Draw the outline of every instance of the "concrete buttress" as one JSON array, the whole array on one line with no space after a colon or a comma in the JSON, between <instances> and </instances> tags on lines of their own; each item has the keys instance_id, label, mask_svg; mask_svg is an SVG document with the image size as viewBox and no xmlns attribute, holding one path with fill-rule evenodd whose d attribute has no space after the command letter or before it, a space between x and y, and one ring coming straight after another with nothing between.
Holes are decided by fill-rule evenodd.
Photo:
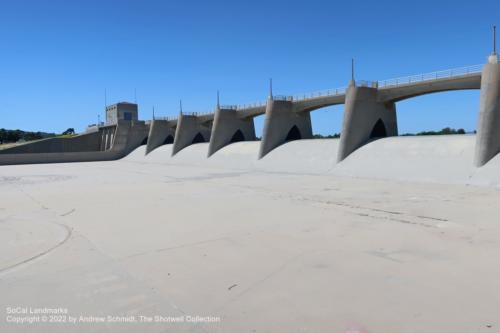
<instances>
[{"instance_id":1,"label":"concrete buttress","mask_svg":"<svg viewBox=\"0 0 500 333\"><path fill-rule=\"evenodd\" d=\"M309 112L295 112L293 102L286 100L278 100L268 99L266 107L265 120L258 159L262 158L273 149L288 141L299 139L307 139L312 138L312 128L310 114Z\"/></svg>"},{"instance_id":2,"label":"concrete buttress","mask_svg":"<svg viewBox=\"0 0 500 333\"><path fill-rule=\"evenodd\" d=\"M367 87L356 87L352 80L347 90L342 131L341 134L337 159L339 163L354 151L375 138L398 135L396 109L394 102L377 102L377 88Z\"/></svg>"}]
</instances>

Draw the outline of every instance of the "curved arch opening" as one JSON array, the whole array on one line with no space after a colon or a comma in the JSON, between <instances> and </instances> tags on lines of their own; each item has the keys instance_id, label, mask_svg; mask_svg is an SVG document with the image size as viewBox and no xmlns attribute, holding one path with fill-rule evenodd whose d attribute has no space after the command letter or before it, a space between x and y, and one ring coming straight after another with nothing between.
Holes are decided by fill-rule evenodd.
<instances>
[{"instance_id":1,"label":"curved arch opening","mask_svg":"<svg viewBox=\"0 0 500 333\"><path fill-rule=\"evenodd\" d=\"M174 141L174 137L172 135L168 135L165 140L164 139L163 145L168 144L172 144Z\"/></svg>"},{"instance_id":2,"label":"curved arch opening","mask_svg":"<svg viewBox=\"0 0 500 333\"><path fill-rule=\"evenodd\" d=\"M427 132L439 132L446 128L449 128L457 130L462 129L467 133L472 133L476 130L478 111L478 101L480 97L480 90L456 90L429 94L403 100L396 103L398 128L399 135L412 135L421 134Z\"/></svg>"},{"instance_id":3,"label":"curved arch opening","mask_svg":"<svg viewBox=\"0 0 500 333\"><path fill-rule=\"evenodd\" d=\"M201 143L205 142L205 140L201 133L197 133L197 134L192 141L192 144Z\"/></svg>"},{"instance_id":4,"label":"curved arch opening","mask_svg":"<svg viewBox=\"0 0 500 333\"><path fill-rule=\"evenodd\" d=\"M301 134L297 126L295 124L290 130L287 135L286 139L284 140L287 141L299 140L302 138L301 135Z\"/></svg>"},{"instance_id":5,"label":"curved arch opening","mask_svg":"<svg viewBox=\"0 0 500 333\"><path fill-rule=\"evenodd\" d=\"M385 125L382 119L378 119L372 130L370 135L370 139L377 138L382 138L387 137L387 133Z\"/></svg>"},{"instance_id":6,"label":"curved arch opening","mask_svg":"<svg viewBox=\"0 0 500 333\"><path fill-rule=\"evenodd\" d=\"M231 139L230 142L231 143L243 141L245 141L244 135L243 135L242 131L238 129L234 134Z\"/></svg>"},{"instance_id":7,"label":"curved arch opening","mask_svg":"<svg viewBox=\"0 0 500 333\"><path fill-rule=\"evenodd\" d=\"M148 137L145 137L141 143L141 147L143 145L146 145L148 140Z\"/></svg>"}]
</instances>

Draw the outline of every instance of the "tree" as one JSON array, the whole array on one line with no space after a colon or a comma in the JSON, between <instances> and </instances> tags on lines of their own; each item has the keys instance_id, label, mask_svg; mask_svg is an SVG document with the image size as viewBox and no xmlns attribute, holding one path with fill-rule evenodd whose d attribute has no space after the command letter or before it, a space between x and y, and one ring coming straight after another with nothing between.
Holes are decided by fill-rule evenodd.
<instances>
[{"instance_id":1,"label":"tree","mask_svg":"<svg viewBox=\"0 0 500 333\"><path fill-rule=\"evenodd\" d=\"M62 133L62 135L74 135L75 133L75 132L74 128L68 128L67 130Z\"/></svg>"}]
</instances>

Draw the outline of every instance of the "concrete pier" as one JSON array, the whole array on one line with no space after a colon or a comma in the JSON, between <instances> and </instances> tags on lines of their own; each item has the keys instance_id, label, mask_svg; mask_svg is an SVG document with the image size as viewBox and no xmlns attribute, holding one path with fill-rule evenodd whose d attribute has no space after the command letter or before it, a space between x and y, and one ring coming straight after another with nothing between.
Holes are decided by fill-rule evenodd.
<instances>
[{"instance_id":1,"label":"concrete pier","mask_svg":"<svg viewBox=\"0 0 500 333\"><path fill-rule=\"evenodd\" d=\"M490 57L487 65L477 65L393 79L363 83L351 81L347 88L339 88L313 93L274 98L270 89L269 99L264 103L256 103L234 107L221 107L218 101L215 113L193 114L181 114L178 120L153 120L148 126L146 155L158 147L173 140L172 155L193 143L209 141L207 155L211 156L217 151L230 143L238 141L247 141L255 139L254 117L265 114L264 128L257 158L261 159L274 149L287 141L312 138L312 130L310 112L333 105L345 104L343 126L338 152L334 154L338 162L343 160L358 148L377 138L398 135L398 129L395 103L411 98L433 93L456 90L481 89L481 96L476 149L473 165L482 166L500 151L500 82L500 68L495 52ZM14 148L9 148L0 153L4 162L7 154L21 153L36 153L39 157L9 157L9 163L15 163L16 159L23 163L27 161L50 160L63 161L65 157L57 158L52 155L48 158L42 157L41 153L56 154L115 151L123 138L116 139L127 125L123 123L117 128L114 121L99 127L99 131L94 134L86 134L69 139L53 139L45 141L34 142ZM106 110L117 114L109 119L119 119L127 113L129 119L129 103L117 103L123 107L123 115L113 106ZM140 126L137 120L132 119L132 126ZM82 156L82 162L95 157ZM133 135L141 130L130 130L129 135ZM139 144L146 144L144 139Z\"/></svg>"},{"instance_id":2,"label":"concrete pier","mask_svg":"<svg viewBox=\"0 0 500 333\"><path fill-rule=\"evenodd\" d=\"M238 112L234 109L223 108L217 107L215 113L208 151L208 158L218 150L231 143L241 141L251 141L255 140L255 130L253 118L251 117L242 118Z\"/></svg>"},{"instance_id":3,"label":"concrete pier","mask_svg":"<svg viewBox=\"0 0 500 333\"><path fill-rule=\"evenodd\" d=\"M357 87L353 81L351 81L346 94L346 98L343 123L337 160L339 162L346 158L350 154L357 149L371 140L382 137L394 136L398 135L397 125L396 108L394 102L378 102L377 97L378 89L370 87Z\"/></svg>"},{"instance_id":4,"label":"concrete pier","mask_svg":"<svg viewBox=\"0 0 500 333\"><path fill-rule=\"evenodd\" d=\"M152 151L156 148L160 146L165 144L169 144L173 143L175 135L175 129L176 121L162 120L155 119L151 121L146 150L146 155Z\"/></svg>"},{"instance_id":5,"label":"concrete pier","mask_svg":"<svg viewBox=\"0 0 500 333\"><path fill-rule=\"evenodd\" d=\"M485 65L482 72L479 114L474 162L475 166L479 167L485 164L497 154L500 152L500 64L497 60L497 56L490 56L490 62Z\"/></svg>"},{"instance_id":6,"label":"concrete pier","mask_svg":"<svg viewBox=\"0 0 500 333\"><path fill-rule=\"evenodd\" d=\"M115 134L116 130L116 126L106 126L98 129L101 136L100 143L100 149L98 150L104 151L108 150L112 147Z\"/></svg>"},{"instance_id":7,"label":"concrete pier","mask_svg":"<svg viewBox=\"0 0 500 333\"><path fill-rule=\"evenodd\" d=\"M172 151L172 156L184 148L192 144L202 142L206 142L210 140L210 137L212 125L212 121L205 121L196 115L189 115L181 113L178 118L177 123L177 127L176 131Z\"/></svg>"},{"instance_id":8,"label":"concrete pier","mask_svg":"<svg viewBox=\"0 0 500 333\"><path fill-rule=\"evenodd\" d=\"M312 138L312 126L309 112L295 112L294 106L292 101L284 100L274 100L270 98L267 102L263 132L258 159L262 158L273 149L288 141L300 139L307 139Z\"/></svg>"}]
</instances>

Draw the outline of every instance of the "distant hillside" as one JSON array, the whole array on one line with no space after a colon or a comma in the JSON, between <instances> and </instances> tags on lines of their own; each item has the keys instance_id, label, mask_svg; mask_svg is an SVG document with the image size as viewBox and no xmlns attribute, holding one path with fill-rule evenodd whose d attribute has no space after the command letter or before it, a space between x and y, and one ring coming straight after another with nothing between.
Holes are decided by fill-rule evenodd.
<instances>
[{"instance_id":1,"label":"distant hillside","mask_svg":"<svg viewBox=\"0 0 500 333\"><path fill-rule=\"evenodd\" d=\"M445 135L462 134L466 134L466 131L463 129L455 129L447 127L439 131L424 131L416 133L405 133L400 135L403 136L415 136L436 135ZM327 138L340 138L340 133L335 133L328 135L316 134L312 137L316 139Z\"/></svg>"},{"instance_id":2,"label":"distant hillside","mask_svg":"<svg viewBox=\"0 0 500 333\"><path fill-rule=\"evenodd\" d=\"M462 134L466 134L465 130L463 129L459 129L457 130L452 128L446 127L439 131L425 131L414 134L412 133L406 133L401 135L404 136L412 136L417 135L415 136L428 135L445 135Z\"/></svg>"},{"instance_id":3,"label":"distant hillside","mask_svg":"<svg viewBox=\"0 0 500 333\"><path fill-rule=\"evenodd\" d=\"M9 143L14 143L20 141L30 141L35 140L52 137L56 136L56 133L37 132L23 131L18 129L16 130L10 130L2 128L0 130L0 144Z\"/></svg>"},{"instance_id":4,"label":"distant hillside","mask_svg":"<svg viewBox=\"0 0 500 333\"><path fill-rule=\"evenodd\" d=\"M23 131L18 129L14 130L10 130L2 128L0 128L0 144L14 143L19 142L37 140L42 139L59 136L71 137L76 134L74 128L69 128L65 131L60 134L43 132L37 131L38 132Z\"/></svg>"}]
</instances>

